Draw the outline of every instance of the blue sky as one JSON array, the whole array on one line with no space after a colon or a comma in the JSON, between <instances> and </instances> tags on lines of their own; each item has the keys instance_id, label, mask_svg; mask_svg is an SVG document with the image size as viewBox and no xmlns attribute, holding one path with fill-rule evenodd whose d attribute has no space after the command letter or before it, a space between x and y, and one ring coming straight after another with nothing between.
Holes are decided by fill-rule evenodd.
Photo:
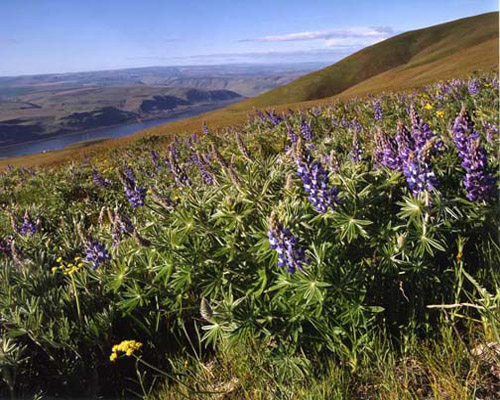
<instances>
[{"instance_id":1,"label":"blue sky","mask_svg":"<svg viewBox=\"0 0 500 400\"><path fill-rule=\"evenodd\" d=\"M70 72L161 65L192 65L238 63L262 63L314 61L333 62L357 50L398 33L464 17L499 10L496 0L285 0L32 0L0 0L0 76L60 72Z\"/></svg>"}]
</instances>

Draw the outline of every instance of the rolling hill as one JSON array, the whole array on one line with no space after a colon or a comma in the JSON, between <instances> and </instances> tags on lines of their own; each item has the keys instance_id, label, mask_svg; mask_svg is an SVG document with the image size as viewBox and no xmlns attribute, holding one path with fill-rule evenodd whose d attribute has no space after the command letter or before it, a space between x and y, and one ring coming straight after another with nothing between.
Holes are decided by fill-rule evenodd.
<instances>
[{"instance_id":1,"label":"rolling hill","mask_svg":"<svg viewBox=\"0 0 500 400\"><path fill-rule=\"evenodd\" d=\"M232 108L239 109L255 107L263 107L321 99L337 95L351 96L396 89L403 89L425 84L434 80L451 78L461 76L476 70L485 70L498 68L498 33L498 11L453 21L423 29L406 32L361 50L326 68L302 77L291 83L249 100L240 103Z\"/></svg>"}]
</instances>

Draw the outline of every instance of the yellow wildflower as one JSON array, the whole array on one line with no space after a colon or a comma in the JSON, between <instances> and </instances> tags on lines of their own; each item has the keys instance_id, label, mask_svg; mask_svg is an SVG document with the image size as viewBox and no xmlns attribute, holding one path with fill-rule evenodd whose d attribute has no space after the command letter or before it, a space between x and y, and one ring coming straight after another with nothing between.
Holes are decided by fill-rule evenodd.
<instances>
[{"instance_id":1,"label":"yellow wildflower","mask_svg":"<svg viewBox=\"0 0 500 400\"><path fill-rule=\"evenodd\" d=\"M438 110L440 111L436 111L436 116L440 118L443 118L444 116L444 111Z\"/></svg>"},{"instance_id":2,"label":"yellow wildflower","mask_svg":"<svg viewBox=\"0 0 500 400\"><path fill-rule=\"evenodd\" d=\"M59 268L56 266L54 267L52 267L51 271L53 272L51 273L56 273Z\"/></svg>"},{"instance_id":3,"label":"yellow wildflower","mask_svg":"<svg viewBox=\"0 0 500 400\"><path fill-rule=\"evenodd\" d=\"M427 103L424 107L426 108L424 109L431 110L433 109L433 105L429 103Z\"/></svg>"},{"instance_id":4,"label":"yellow wildflower","mask_svg":"<svg viewBox=\"0 0 500 400\"><path fill-rule=\"evenodd\" d=\"M112 352L110 356L110 360L113 361L118 357L118 353L125 353L125 355L130 357L135 351L140 349L142 347L142 343L138 342L134 340L125 340L120 343L112 347Z\"/></svg>"}]
</instances>

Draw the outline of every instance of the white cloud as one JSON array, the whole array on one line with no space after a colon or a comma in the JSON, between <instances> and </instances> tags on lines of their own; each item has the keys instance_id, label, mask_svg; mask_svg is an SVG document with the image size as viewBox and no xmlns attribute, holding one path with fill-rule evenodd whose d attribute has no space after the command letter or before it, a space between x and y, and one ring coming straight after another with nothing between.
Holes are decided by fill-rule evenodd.
<instances>
[{"instance_id":1,"label":"white cloud","mask_svg":"<svg viewBox=\"0 0 500 400\"><path fill-rule=\"evenodd\" d=\"M320 31L309 31L290 33L279 35L264 36L251 39L245 39L241 41L264 42L277 42L300 41L305 41L323 39L328 40L336 38L354 39L355 38L361 39L362 38L386 38L397 33L392 27L349 27Z\"/></svg>"}]
</instances>

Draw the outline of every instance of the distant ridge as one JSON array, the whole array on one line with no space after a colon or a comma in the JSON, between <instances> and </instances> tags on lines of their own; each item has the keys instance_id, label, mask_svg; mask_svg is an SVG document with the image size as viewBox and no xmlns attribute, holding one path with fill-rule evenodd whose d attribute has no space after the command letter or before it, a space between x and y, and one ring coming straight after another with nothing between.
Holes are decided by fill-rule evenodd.
<instances>
[{"instance_id":1,"label":"distant ridge","mask_svg":"<svg viewBox=\"0 0 500 400\"><path fill-rule=\"evenodd\" d=\"M355 95L386 90L401 89L412 87L439 79L453 78L478 70L490 70L498 67L499 50L498 45L498 24L499 16L498 12L492 12L404 33L363 49L326 68L302 77L287 85L272 90L264 94L231 107L235 110L254 107L263 107L321 99L337 95Z\"/></svg>"}]
</instances>

